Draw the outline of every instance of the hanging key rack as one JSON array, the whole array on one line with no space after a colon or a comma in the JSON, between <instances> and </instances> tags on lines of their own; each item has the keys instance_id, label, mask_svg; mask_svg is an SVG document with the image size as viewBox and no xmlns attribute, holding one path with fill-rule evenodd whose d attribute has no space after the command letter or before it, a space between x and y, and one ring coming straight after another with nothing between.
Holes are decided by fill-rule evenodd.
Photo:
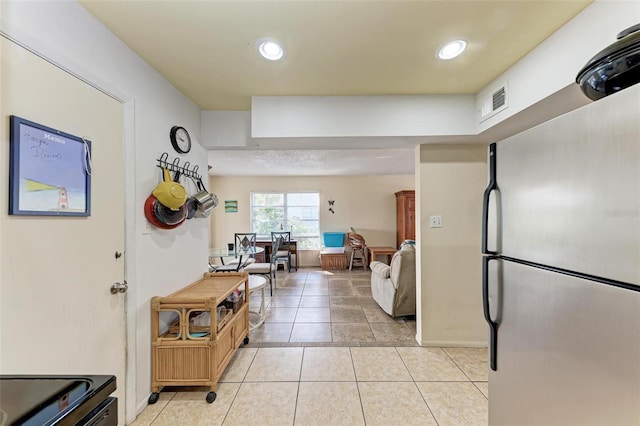
<instances>
[{"instance_id":1,"label":"hanging key rack","mask_svg":"<svg viewBox=\"0 0 640 426\"><path fill-rule=\"evenodd\" d=\"M176 157L170 163L169 157L167 152L163 152L159 159L155 159L158 163L157 167L162 169L166 168L172 172L179 172L181 175L193 178L197 180L203 179L202 177L198 172L199 166L195 164L192 168L189 161L187 161L180 165L180 158Z\"/></svg>"}]
</instances>

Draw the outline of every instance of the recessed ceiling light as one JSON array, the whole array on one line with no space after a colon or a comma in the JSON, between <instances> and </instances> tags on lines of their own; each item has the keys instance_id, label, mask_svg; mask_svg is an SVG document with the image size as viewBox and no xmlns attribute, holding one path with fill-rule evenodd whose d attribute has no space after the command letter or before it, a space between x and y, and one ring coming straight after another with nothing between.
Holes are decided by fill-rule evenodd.
<instances>
[{"instance_id":1,"label":"recessed ceiling light","mask_svg":"<svg viewBox=\"0 0 640 426\"><path fill-rule=\"evenodd\" d=\"M277 61L283 59L285 55L285 50L280 42L272 38L262 38L257 41L256 46L259 53L266 59L273 61Z\"/></svg>"},{"instance_id":2,"label":"recessed ceiling light","mask_svg":"<svg viewBox=\"0 0 640 426\"><path fill-rule=\"evenodd\" d=\"M460 39L458 40L454 40L447 43L438 49L437 54L438 59L446 60L453 59L459 55L465 50L467 45L466 41Z\"/></svg>"}]
</instances>

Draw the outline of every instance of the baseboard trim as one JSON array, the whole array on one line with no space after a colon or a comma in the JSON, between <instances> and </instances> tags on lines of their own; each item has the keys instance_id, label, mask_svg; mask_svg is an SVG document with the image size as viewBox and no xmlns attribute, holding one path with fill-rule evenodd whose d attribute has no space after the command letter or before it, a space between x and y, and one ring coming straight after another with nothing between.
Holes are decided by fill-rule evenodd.
<instances>
[{"instance_id":1,"label":"baseboard trim","mask_svg":"<svg viewBox=\"0 0 640 426\"><path fill-rule=\"evenodd\" d=\"M136 414L134 418L138 418L136 417L148 406L148 402L149 396L152 394L149 394L146 398L139 402L136 406Z\"/></svg>"},{"instance_id":2,"label":"baseboard trim","mask_svg":"<svg viewBox=\"0 0 640 426\"><path fill-rule=\"evenodd\" d=\"M488 342L486 341L436 341L429 340L420 342L420 345L426 347L488 347Z\"/></svg>"}]
</instances>

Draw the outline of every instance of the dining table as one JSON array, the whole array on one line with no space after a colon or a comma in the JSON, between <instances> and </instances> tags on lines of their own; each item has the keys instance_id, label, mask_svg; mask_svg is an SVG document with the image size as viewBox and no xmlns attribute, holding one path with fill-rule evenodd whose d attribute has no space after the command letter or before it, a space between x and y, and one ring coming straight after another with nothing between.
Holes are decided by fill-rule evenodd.
<instances>
[{"instance_id":1,"label":"dining table","mask_svg":"<svg viewBox=\"0 0 640 426\"><path fill-rule=\"evenodd\" d=\"M253 257L257 254L264 252L264 247L248 247L247 248L239 247L237 249L221 248L209 248L209 266L211 271L220 272L237 272L243 267L247 260L247 258ZM211 260L216 258L220 260L221 265L214 265ZM232 259L237 259L237 262L229 263L225 264L225 259L228 261Z\"/></svg>"}]
</instances>

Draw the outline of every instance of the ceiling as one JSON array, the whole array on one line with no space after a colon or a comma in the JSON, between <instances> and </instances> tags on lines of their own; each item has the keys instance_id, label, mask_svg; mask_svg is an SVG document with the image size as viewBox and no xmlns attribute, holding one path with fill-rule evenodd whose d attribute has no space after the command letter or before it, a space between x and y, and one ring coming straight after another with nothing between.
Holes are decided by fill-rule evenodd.
<instances>
[{"instance_id":1,"label":"ceiling","mask_svg":"<svg viewBox=\"0 0 640 426\"><path fill-rule=\"evenodd\" d=\"M250 111L252 96L334 96L427 94L475 94L591 3L591 0L431 1L240 1L113 1L80 0L82 5L143 59L203 110ZM226 175L242 169L264 170L264 164L269 164L267 175L291 175L291 165L296 163L296 174L402 174L413 173L413 152L416 141L398 146L390 141L373 149L334 148L309 150L252 148L241 150L211 151L212 174ZM257 55L255 43L261 37L272 37L284 42L287 53L284 61L270 62ZM436 59L435 50L444 42L461 37L468 41L468 48L459 58L444 62ZM274 161L286 165L287 169L274 168Z\"/></svg>"}]
</instances>

